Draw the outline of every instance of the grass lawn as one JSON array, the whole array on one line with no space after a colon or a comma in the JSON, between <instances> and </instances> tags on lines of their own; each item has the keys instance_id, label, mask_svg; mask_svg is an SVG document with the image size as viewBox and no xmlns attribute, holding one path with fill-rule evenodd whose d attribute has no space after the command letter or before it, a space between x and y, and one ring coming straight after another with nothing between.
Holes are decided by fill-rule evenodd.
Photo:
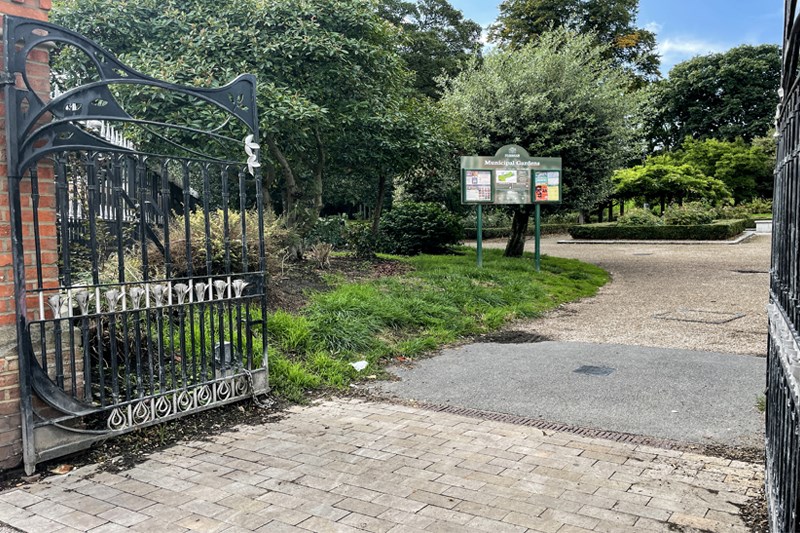
<instances>
[{"instance_id":1,"label":"grass lawn","mask_svg":"<svg viewBox=\"0 0 800 533\"><path fill-rule=\"evenodd\" d=\"M356 282L334 279L332 290L310 294L308 304L296 314L278 310L268 317L270 348L270 379L273 392L287 400L302 401L307 391L320 388L344 388L358 377L381 373L382 365L394 357L413 358L469 336L489 332L512 320L534 317L565 302L592 295L609 280L607 273L598 267L573 260L543 256L541 273L535 273L532 256L527 253L524 259L503 258L501 250L484 250L484 269L476 268L475 249L459 249L460 255L401 257L392 258L410 264L414 270L401 275ZM348 363L366 360L370 366L359 373Z\"/></svg>"}]
</instances>

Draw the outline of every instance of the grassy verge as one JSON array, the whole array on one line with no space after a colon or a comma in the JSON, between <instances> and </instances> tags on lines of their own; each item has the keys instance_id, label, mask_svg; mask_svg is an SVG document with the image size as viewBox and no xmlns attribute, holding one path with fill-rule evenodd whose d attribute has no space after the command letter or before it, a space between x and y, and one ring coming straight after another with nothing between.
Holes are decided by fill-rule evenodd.
<instances>
[{"instance_id":1,"label":"grassy verge","mask_svg":"<svg viewBox=\"0 0 800 533\"><path fill-rule=\"evenodd\" d=\"M271 314L268 319L270 346L270 381L275 393L289 400L302 401L306 391L323 387L344 388L360 374L348 363L361 360L370 364L360 375L376 374L390 357L413 358L464 337L491 331L511 320L534 317L564 302L592 295L608 280L607 273L600 268L573 260L543 257L541 273L535 273L531 256L521 259L504 258L500 250L485 250L484 269L475 268L475 250L464 249L462 256L421 256L396 259L410 263L415 269L407 274L354 283L339 281L331 291L312 294L308 304L298 315L280 311Z\"/></svg>"}]
</instances>

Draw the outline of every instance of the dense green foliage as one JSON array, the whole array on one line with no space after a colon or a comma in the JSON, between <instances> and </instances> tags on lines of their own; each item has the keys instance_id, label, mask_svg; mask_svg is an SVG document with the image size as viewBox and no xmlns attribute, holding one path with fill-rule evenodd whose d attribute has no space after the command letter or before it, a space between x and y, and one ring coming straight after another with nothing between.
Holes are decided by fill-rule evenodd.
<instances>
[{"instance_id":1,"label":"dense green foliage","mask_svg":"<svg viewBox=\"0 0 800 533\"><path fill-rule=\"evenodd\" d=\"M614 176L617 198L637 198L647 201L659 200L666 201L689 199L703 199L716 202L730 198L737 204L760 197L770 197L772 190L774 159L773 145L763 142L748 145L741 138L734 141L722 141L715 139L696 140L688 136L677 150L648 158L645 164L617 171Z\"/></svg>"},{"instance_id":2,"label":"dense green foliage","mask_svg":"<svg viewBox=\"0 0 800 533\"><path fill-rule=\"evenodd\" d=\"M400 54L405 60L408 66L416 75L415 86L419 91L428 96L436 98L440 95L437 78L443 75L454 76L459 72L461 63L473 56L479 56L482 46L480 41L481 33L481 26L472 20L464 19L463 14L452 6L447 0L384 0L378 3L379 13L402 30Z\"/></svg>"},{"instance_id":3,"label":"dense green foliage","mask_svg":"<svg viewBox=\"0 0 800 533\"><path fill-rule=\"evenodd\" d=\"M520 261L502 257L499 250L485 250L484 269L475 267L475 251L465 249L462 256L421 256L405 259L415 270L400 277L381 278L355 283L342 283L329 292L312 294L308 306L296 315L279 311L268 316L268 331L270 342L270 378L274 393L293 400L302 400L305 390L321 387L344 387L358 375L348 363L365 359L371 365L360 375L368 375L379 371L382 360L395 357L413 358L465 337L497 329L509 320L536 316L564 302L592 295L608 280L607 274L598 267L572 260L543 257L541 273L536 272L532 260Z\"/></svg>"},{"instance_id":4,"label":"dense green foliage","mask_svg":"<svg viewBox=\"0 0 800 533\"><path fill-rule=\"evenodd\" d=\"M453 116L459 116L476 135L481 153L493 153L505 144L518 144L537 156L564 157L564 199L569 208L589 209L607 198L612 191L611 172L627 159L626 148L632 147L632 129L627 121L635 110L636 98L623 96L626 91L626 77L603 57L603 48L595 47L593 35L577 35L562 29L542 35L538 41L513 50L501 48L488 53L482 64L473 64L450 82L442 100L443 105ZM531 210L518 210L515 215L526 223ZM508 250L510 255L521 255L521 246Z\"/></svg>"},{"instance_id":5,"label":"dense green foliage","mask_svg":"<svg viewBox=\"0 0 800 533\"><path fill-rule=\"evenodd\" d=\"M688 135L697 139L713 138L730 141L740 137L747 141L766 135L772 126L778 98L781 56L777 45L743 45L721 53L699 56L676 65L670 72L669 78L656 83L652 90L651 112L647 122L648 134L652 149L675 149Z\"/></svg>"},{"instance_id":6,"label":"dense green foliage","mask_svg":"<svg viewBox=\"0 0 800 533\"><path fill-rule=\"evenodd\" d=\"M678 150L669 155L675 160L693 165L708 176L712 176L724 183L731 192L734 200L738 203L758 197L764 198L772 196L773 174L775 163L775 147L763 142L748 145L740 137L733 141L723 141L716 139L706 139L702 141L686 138Z\"/></svg>"},{"instance_id":7,"label":"dense green foliage","mask_svg":"<svg viewBox=\"0 0 800 533\"><path fill-rule=\"evenodd\" d=\"M420 98L413 87L413 77L400 53L404 45L399 27L380 16L373 2L366 0L243 0L235 2L159 0L61 0L55 4L51 20L91 37L142 72L176 83L219 87L245 71L256 74L259 83L258 100L262 135L265 189L290 226L298 226L304 233L313 225L326 201L344 201L358 205L371 198L382 200L388 181L416 165L427 150L439 150L450 141L442 141L439 132L450 132L454 129L436 122L443 115L430 111L431 105ZM157 99L142 105L157 113L167 104ZM337 197L335 192L353 191L357 197ZM432 24L428 38L437 33ZM209 119L200 114L195 120Z\"/></svg>"},{"instance_id":8,"label":"dense green foliage","mask_svg":"<svg viewBox=\"0 0 800 533\"><path fill-rule=\"evenodd\" d=\"M576 239L609 240L723 240L730 239L742 233L748 225L749 220L741 219L739 220L727 220L717 221L711 224L682 226L676 225L653 225L643 226L621 225L613 223L590 224L571 227L569 231L571 236Z\"/></svg>"},{"instance_id":9,"label":"dense green foliage","mask_svg":"<svg viewBox=\"0 0 800 533\"><path fill-rule=\"evenodd\" d=\"M639 0L504 0L499 6L500 14L496 23L492 26L490 35L493 40L514 47L533 42L543 34L555 27L563 27L578 33L594 33L598 43L604 46L604 55L617 65L636 77L639 85L654 79L659 75L659 60L656 50L656 35L648 30L636 27Z\"/></svg>"},{"instance_id":10,"label":"dense green foliage","mask_svg":"<svg viewBox=\"0 0 800 533\"><path fill-rule=\"evenodd\" d=\"M730 192L722 181L705 175L695 167L689 164L675 164L658 159L649 161L646 164L616 171L613 178L616 188L615 195L619 198L636 198L647 202L654 201L659 201L664 205L673 201L681 202L685 199L696 200L706 200L717 202L730 198Z\"/></svg>"},{"instance_id":11,"label":"dense green foliage","mask_svg":"<svg viewBox=\"0 0 800 533\"><path fill-rule=\"evenodd\" d=\"M442 252L447 246L455 244L462 238L462 229L459 219L439 204L429 203L406 202L398 204L381 219L381 230L386 239L385 246L387 252L402 255L415 255L421 253L431 253Z\"/></svg>"}]
</instances>

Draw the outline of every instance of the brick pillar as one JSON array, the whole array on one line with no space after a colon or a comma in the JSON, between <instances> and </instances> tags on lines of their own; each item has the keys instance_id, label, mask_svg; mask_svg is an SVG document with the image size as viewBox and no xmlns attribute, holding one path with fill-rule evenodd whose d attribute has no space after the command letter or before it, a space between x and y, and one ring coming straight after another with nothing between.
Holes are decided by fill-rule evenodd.
<instances>
[{"instance_id":1,"label":"brick pillar","mask_svg":"<svg viewBox=\"0 0 800 533\"><path fill-rule=\"evenodd\" d=\"M16 466L22 461L21 426L19 399L19 369L16 342L14 297L7 178L4 93L0 90L0 470ZM11 15L47 21L47 13L51 6L51 0L0 0L0 15ZM41 194L46 213L44 218L55 223L53 179L52 168L40 168ZM49 81L46 52L36 52L31 58L32 64L29 72L37 89L48 87ZM43 239L43 253L52 261L56 260L57 248L55 239ZM30 198L22 196L23 220L32 220ZM54 263L50 264L46 278L52 276ZM26 255L33 245L26 242ZM0 41L0 55L4 51ZM22 187L29 189L29 182ZM40 217L42 212L40 203Z\"/></svg>"}]
</instances>

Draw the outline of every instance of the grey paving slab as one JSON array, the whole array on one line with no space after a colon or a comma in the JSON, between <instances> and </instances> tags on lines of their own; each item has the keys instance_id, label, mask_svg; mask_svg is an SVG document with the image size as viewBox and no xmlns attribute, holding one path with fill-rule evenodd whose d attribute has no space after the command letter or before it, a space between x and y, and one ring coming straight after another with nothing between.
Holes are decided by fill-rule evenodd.
<instances>
[{"instance_id":1,"label":"grey paving slab","mask_svg":"<svg viewBox=\"0 0 800 533\"><path fill-rule=\"evenodd\" d=\"M738 508L762 482L763 466L678 451L595 439L495 421L477 419L394 404L339 399L296 408L275 424L239 427L210 439L223 438L233 452L239 443L260 451L261 457L248 464L234 456L197 454L210 443L193 441L152 453L149 460L111 476L82 467L61 478L53 477L0 494L0 520L28 533L89 532L278 532L367 531L376 533L434 531L541 532L565 533L587 526L603 532L703 531L717 533L746 533ZM158 503L139 511L123 509L95 510L65 527L62 512L87 498L71 488L72 480L100 495L124 478L143 480ZM218 478L216 503L170 497L148 474L160 464L181 464L186 458L186 470ZM249 496L229 492L229 468L215 468L219 460L245 470L265 474L237 482L250 487ZM288 470L302 474L289 480L276 468L264 470L263 460L294 461ZM319 465L321 459L336 454L339 463L356 467L351 474ZM176 493L191 494L196 487L177 486ZM274 446L276 435L288 446Z\"/></svg>"},{"instance_id":2,"label":"grey paving slab","mask_svg":"<svg viewBox=\"0 0 800 533\"><path fill-rule=\"evenodd\" d=\"M411 367L390 368L401 380L376 384L378 391L404 398L440 404L449 404L596 428L692 442L761 446L763 419L756 406L757 398L764 391L765 359L751 356L632 346L561 342L544 342L527 344L474 344L447 350L435 357L417 362ZM597 374L576 373L580 367L595 367Z\"/></svg>"}]
</instances>

